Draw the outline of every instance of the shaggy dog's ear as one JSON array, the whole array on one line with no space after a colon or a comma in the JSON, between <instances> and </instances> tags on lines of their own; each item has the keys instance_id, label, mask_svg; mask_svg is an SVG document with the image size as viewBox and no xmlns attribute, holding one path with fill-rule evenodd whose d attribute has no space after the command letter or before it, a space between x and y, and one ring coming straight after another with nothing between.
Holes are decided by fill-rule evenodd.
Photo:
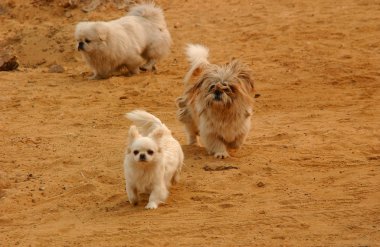
<instances>
[{"instance_id":1,"label":"shaggy dog's ear","mask_svg":"<svg viewBox=\"0 0 380 247\"><path fill-rule=\"evenodd\" d=\"M178 97L176 100L176 104L178 108L183 108L187 106L187 100L185 96L180 96L182 97Z\"/></svg>"},{"instance_id":2,"label":"shaggy dog's ear","mask_svg":"<svg viewBox=\"0 0 380 247\"><path fill-rule=\"evenodd\" d=\"M128 147L130 147L132 143L133 143L135 139L139 137L140 135L138 131L138 128L136 126L132 125L129 130L128 137Z\"/></svg>"},{"instance_id":3,"label":"shaggy dog's ear","mask_svg":"<svg viewBox=\"0 0 380 247\"><path fill-rule=\"evenodd\" d=\"M185 93L187 97L182 99L185 100L186 103L193 103L197 95L199 95L202 91L201 89L206 80L208 80L210 77L209 72L208 74L207 71L195 82L197 83L193 84L190 88L189 87ZM183 102L179 102L177 103L181 103Z\"/></svg>"},{"instance_id":4,"label":"shaggy dog's ear","mask_svg":"<svg viewBox=\"0 0 380 247\"><path fill-rule=\"evenodd\" d=\"M244 83L247 88L248 91L250 92L254 92L254 82L252 76L251 70L244 64L242 63L237 59L234 59L227 65L240 81Z\"/></svg>"},{"instance_id":5,"label":"shaggy dog's ear","mask_svg":"<svg viewBox=\"0 0 380 247\"><path fill-rule=\"evenodd\" d=\"M95 27L96 33L97 31L98 36L101 41L105 41L107 39L108 33L109 32L108 28L105 24L101 23L97 23Z\"/></svg>"}]
</instances>

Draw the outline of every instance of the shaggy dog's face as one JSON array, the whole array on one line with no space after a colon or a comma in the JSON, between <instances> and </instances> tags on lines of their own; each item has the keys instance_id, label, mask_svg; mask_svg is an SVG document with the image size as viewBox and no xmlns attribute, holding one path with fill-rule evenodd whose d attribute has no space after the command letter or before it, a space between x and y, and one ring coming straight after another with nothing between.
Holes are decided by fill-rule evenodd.
<instances>
[{"instance_id":1,"label":"shaggy dog's face","mask_svg":"<svg viewBox=\"0 0 380 247\"><path fill-rule=\"evenodd\" d=\"M253 86L253 82L250 77L248 71L237 61L233 60L232 62L222 66L211 65L207 68L205 70L202 76L194 86L192 91L190 94L194 96L199 95L198 100L202 101L205 107L228 107L236 103L235 101L241 100L248 101L252 99Z\"/></svg>"},{"instance_id":2,"label":"shaggy dog's face","mask_svg":"<svg viewBox=\"0 0 380 247\"><path fill-rule=\"evenodd\" d=\"M237 88L236 90L237 85L232 81L229 80L233 78L220 78L212 76L213 77L207 77L207 74L201 88L201 91L206 102L208 106L215 105L228 105L232 103L234 98L236 98Z\"/></svg>"},{"instance_id":3,"label":"shaggy dog's face","mask_svg":"<svg viewBox=\"0 0 380 247\"><path fill-rule=\"evenodd\" d=\"M90 53L95 52L107 46L105 42L107 37L107 28L104 23L96 22L80 22L76 27L75 33L75 37L77 42L77 50L81 52Z\"/></svg>"}]
</instances>

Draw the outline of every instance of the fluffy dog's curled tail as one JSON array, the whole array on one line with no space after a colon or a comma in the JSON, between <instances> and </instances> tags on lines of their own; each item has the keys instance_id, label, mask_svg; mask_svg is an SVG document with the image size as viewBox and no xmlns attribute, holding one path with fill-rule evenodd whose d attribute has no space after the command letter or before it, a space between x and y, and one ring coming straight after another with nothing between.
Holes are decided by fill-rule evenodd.
<instances>
[{"instance_id":1,"label":"fluffy dog's curled tail","mask_svg":"<svg viewBox=\"0 0 380 247\"><path fill-rule=\"evenodd\" d=\"M138 128L142 135L146 136L154 130L159 127L166 129L168 128L158 119L158 118L151 114L145 111L141 110L135 110L133 111L128 113L127 112L125 116L135 124Z\"/></svg>"},{"instance_id":2,"label":"fluffy dog's curled tail","mask_svg":"<svg viewBox=\"0 0 380 247\"><path fill-rule=\"evenodd\" d=\"M190 64L190 68L188 72L186 74L184 78L184 82L186 86L187 85L192 76L200 74L203 68L209 64L208 58L209 54L209 49L206 47L199 44L188 44L186 48L186 52L187 58Z\"/></svg>"},{"instance_id":3,"label":"fluffy dog's curled tail","mask_svg":"<svg viewBox=\"0 0 380 247\"><path fill-rule=\"evenodd\" d=\"M156 6L153 2L148 2L150 3L144 3L133 6L127 15L134 16L139 16L143 17L156 24L160 26L166 27L166 23L165 21L163 12L161 8Z\"/></svg>"}]
</instances>

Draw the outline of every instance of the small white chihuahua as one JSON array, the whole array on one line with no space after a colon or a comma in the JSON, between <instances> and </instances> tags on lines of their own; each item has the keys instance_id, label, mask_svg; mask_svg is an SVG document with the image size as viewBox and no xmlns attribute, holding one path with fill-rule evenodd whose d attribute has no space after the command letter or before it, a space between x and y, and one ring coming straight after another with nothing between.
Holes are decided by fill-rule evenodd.
<instances>
[{"instance_id":1,"label":"small white chihuahua","mask_svg":"<svg viewBox=\"0 0 380 247\"><path fill-rule=\"evenodd\" d=\"M160 203L165 202L168 196L170 187L173 182L178 182L181 169L183 164L184 156L182 149L178 141L171 136L171 131L156 117L146 111L136 110L126 114L126 117L134 123L130 128L128 136L128 147L124 163L124 168L126 183L126 189L129 201L133 205L138 205L139 193L150 193L149 201L145 208L148 209L156 209Z\"/></svg>"}]
</instances>

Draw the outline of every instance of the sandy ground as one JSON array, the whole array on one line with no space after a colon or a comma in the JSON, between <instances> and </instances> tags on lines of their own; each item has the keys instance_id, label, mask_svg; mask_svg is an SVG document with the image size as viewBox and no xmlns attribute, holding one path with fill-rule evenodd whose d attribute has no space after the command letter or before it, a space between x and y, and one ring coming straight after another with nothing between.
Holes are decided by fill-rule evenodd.
<instances>
[{"instance_id":1,"label":"sandy ground","mask_svg":"<svg viewBox=\"0 0 380 247\"><path fill-rule=\"evenodd\" d=\"M159 64L157 74L145 73L132 77L118 75L106 80L90 81L86 79L90 71L76 51L73 36L74 25L81 20L109 20L123 15L125 10L116 8L110 0L88 14L80 10L86 3L79 2L79 7L69 8L64 0L1 0L0 5L0 44L18 57L20 64L18 71L0 73L0 246L288 246L380 246L380 106L380 2L375 0L315 1L282 0L233 1L169 0L157 2L163 7L174 42L171 55ZM260 97L256 100L253 127L244 146L227 160L217 160L207 155L203 148L186 145L183 128L176 118L175 100L183 90L181 81L187 69L183 48L187 42L203 43L211 49L211 62L222 63L237 56L252 68ZM135 108L143 108L160 117L172 130L181 143L186 157L181 182L173 187L166 205L151 211L129 205L125 191L122 165L129 122L122 115ZM65 73L48 73L49 66L56 63L65 67ZM207 171L204 167L232 166L238 168L222 171Z\"/></svg>"}]
</instances>

